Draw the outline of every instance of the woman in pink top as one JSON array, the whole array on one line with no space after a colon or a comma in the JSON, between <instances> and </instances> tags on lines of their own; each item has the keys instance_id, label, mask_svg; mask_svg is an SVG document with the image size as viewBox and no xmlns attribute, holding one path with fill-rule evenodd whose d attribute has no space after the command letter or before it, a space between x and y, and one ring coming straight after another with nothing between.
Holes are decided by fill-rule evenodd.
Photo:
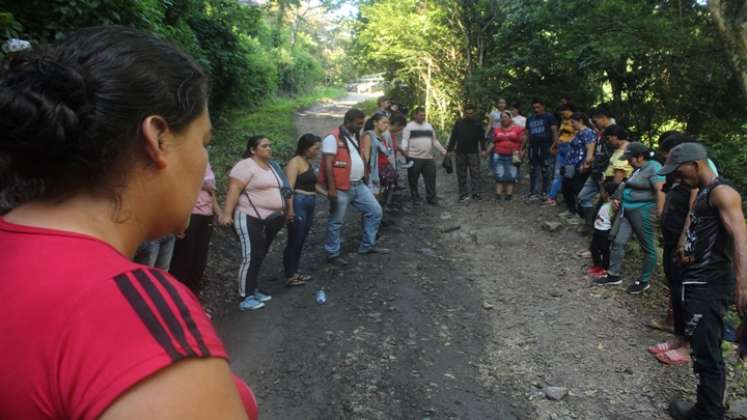
<instances>
[{"instance_id":1,"label":"woman in pink top","mask_svg":"<svg viewBox=\"0 0 747 420\"><path fill-rule=\"evenodd\" d=\"M493 156L494 162L496 185L496 200L499 201L504 197L507 202L512 198L514 184L519 180L519 165L514 162L514 154L519 154L521 150L526 137L524 128L514 124L512 115L508 110L501 113L499 126L493 129L492 136L495 147Z\"/></svg>"},{"instance_id":2,"label":"woman in pink top","mask_svg":"<svg viewBox=\"0 0 747 420\"><path fill-rule=\"evenodd\" d=\"M200 294L202 287L202 277L207 264L210 238L212 234L214 217L220 218L222 211L215 197L215 176L208 161L203 182L190 218L189 226L183 236L179 237L175 243L169 272L175 277L189 287L196 296Z\"/></svg>"},{"instance_id":3,"label":"woman in pink top","mask_svg":"<svg viewBox=\"0 0 747 420\"><path fill-rule=\"evenodd\" d=\"M271 161L272 153L270 140L264 136L259 135L252 137L248 140L244 158L235 165L229 175L230 181L223 214L220 220L222 225L233 224L241 241L243 258L239 271L239 293L243 300L240 305L241 310L260 310L271 299L270 295L258 289L258 279L261 265L275 236L286 223L294 217L291 208L282 192L284 185L284 174L276 169Z\"/></svg>"}]
</instances>

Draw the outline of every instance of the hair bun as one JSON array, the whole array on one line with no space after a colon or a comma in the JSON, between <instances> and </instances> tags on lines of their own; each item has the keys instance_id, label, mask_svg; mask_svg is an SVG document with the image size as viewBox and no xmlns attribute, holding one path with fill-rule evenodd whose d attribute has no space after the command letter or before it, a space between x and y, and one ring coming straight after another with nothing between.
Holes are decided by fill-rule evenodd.
<instances>
[{"instance_id":1,"label":"hair bun","mask_svg":"<svg viewBox=\"0 0 747 420\"><path fill-rule=\"evenodd\" d=\"M30 55L21 55L12 58L3 70L0 87L0 113L3 117L0 126L4 135L0 138L0 151L12 157L16 167L23 172L24 166L31 165L35 166L34 171L37 175L42 164L52 168L67 161L69 156L78 150L84 127L83 121L87 112L87 89L83 76L76 70L44 58Z\"/></svg>"}]
</instances>

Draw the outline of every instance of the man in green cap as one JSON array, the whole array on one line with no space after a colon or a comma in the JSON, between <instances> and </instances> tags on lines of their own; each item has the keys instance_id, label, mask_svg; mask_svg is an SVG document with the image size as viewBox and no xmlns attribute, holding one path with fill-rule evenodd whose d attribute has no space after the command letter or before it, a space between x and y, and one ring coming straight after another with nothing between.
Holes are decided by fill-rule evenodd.
<instances>
[{"instance_id":1,"label":"man in green cap","mask_svg":"<svg viewBox=\"0 0 747 420\"><path fill-rule=\"evenodd\" d=\"M721 352L724 316L735 292L737 310L743 318L747 313L747 232L740 194L718 177L710 167L706 150L702 145L695 143L685 143L673 148L664 167L659 172L660 176L676 172L682 180L694 188L699 188L698 195L691 209L690 220L683 237L678 252L682 270L682 298L685 315L685 335L690 338L695 372L698 378L697 401L694 405L683 401L673 401L669 408L670 415L677 420L719 420L724 418L724 400L726 380L725 368ZM733 258L729 255L728 244L732 245L731 254Z\"/></svg>"}]
</instances>

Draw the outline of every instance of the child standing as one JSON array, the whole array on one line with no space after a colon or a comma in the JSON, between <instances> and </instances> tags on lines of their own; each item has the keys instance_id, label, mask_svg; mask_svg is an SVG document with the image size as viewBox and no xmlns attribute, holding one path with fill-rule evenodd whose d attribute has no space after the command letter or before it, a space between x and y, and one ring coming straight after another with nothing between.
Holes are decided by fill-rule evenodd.
<instances>
[{"instance_id":1,"label":"child standing","mask_svg":"<svg viewBox=\"0 0 747 420\"><path fill-rule=\"evenodd\" d=\"M593 265L586 270L586 274L594 278L602 277L606 275L610 260L610 245L611 247L610 235L615 211L613 207L612 198L619 184L612 182L607 182L604 187L604 191L601 196L603 203L598 210L594 225L594 230L592 240L590 246L590 250L592 257Z\"/></svg>"}]
</instances>

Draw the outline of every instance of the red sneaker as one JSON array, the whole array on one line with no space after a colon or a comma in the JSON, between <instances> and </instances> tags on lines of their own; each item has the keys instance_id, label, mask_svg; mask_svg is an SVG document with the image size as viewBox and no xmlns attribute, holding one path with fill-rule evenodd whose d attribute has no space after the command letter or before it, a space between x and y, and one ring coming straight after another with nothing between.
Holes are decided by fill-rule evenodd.
<instances>
[{"instance_id":1,"label":"red sneaker","mask_svg":"<svg viewBox=\"0 0 747 420\"><path fill-rule=\"evenodd\" d=\"M608 271L603 268L600 268L600 270L590 274L591 277L596 279L598 278L602 278L608 275Z\"/></svg>"}]
</instances>

